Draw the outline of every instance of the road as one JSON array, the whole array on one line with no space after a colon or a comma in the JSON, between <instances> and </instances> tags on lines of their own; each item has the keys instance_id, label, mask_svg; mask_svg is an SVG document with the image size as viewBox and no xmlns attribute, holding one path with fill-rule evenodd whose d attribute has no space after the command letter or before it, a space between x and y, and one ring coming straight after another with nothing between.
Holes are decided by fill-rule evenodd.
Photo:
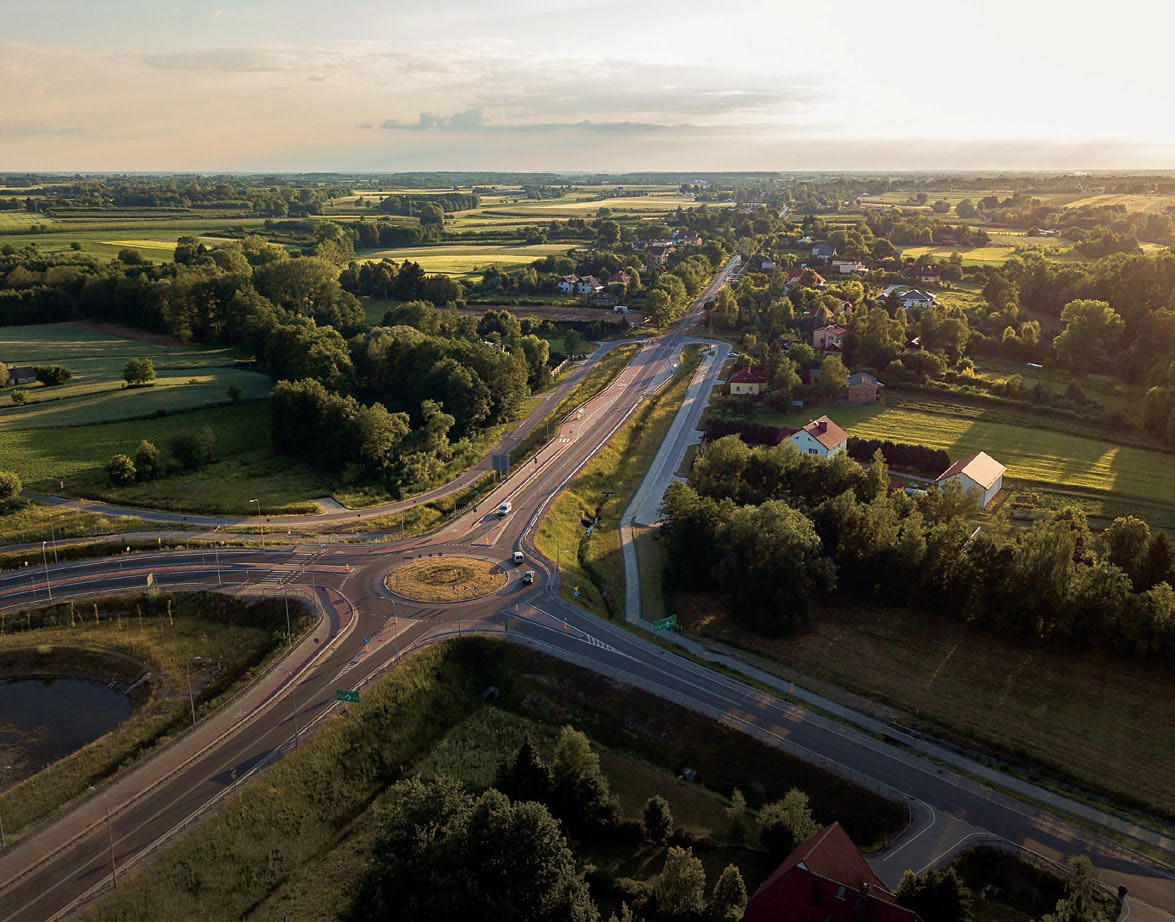
<instances>
[{"instance_id":1,"label":"road","mask_svg":"<svg viewBox=\"0 0 1175 922\"><path fill-rule=\"evenodd\" d=\"M613 385L562 424L557 435L536 457L468 511L428 537L383 545L343 546L309 543L293 547L169 552L50 566L47 573L55 599L142 589L149 573L160 588L210 587L249 593L301 592L323 612L319 624L276 669L161 753L0 855L0 921L11 922L57 918L80 900L110 887L113 867L123 874L150 856L172 834L233 795L236 787L296 743L294 737L335 709L335 688L361 688L420 645L463 631L494 632L673 700L911 803L916 823L884 860L887 881L911 864L916 869L970 836L996 836L1053 858L1090 853L1107 884L1129 886L1132 917L1169 920L1175 907L1175 880L1146 859L911 753L664 649L625 628L604 622L558 597L558 572L534 550L532 537L546 505L647 397L671 378L689 323L646 344ZM406 561L451 552L498 562L510 575L506 588L484 599L443 607L393 597L384 586L385 574ZM0 611L45 601L45 568L0 575ZM522 585L520 572L529 567L540 573L534 585ZM508 497L514 512L499 518L495 509ZM520 548L528 562L519 568L509 558Z\"/></svg>"}]
</instances>

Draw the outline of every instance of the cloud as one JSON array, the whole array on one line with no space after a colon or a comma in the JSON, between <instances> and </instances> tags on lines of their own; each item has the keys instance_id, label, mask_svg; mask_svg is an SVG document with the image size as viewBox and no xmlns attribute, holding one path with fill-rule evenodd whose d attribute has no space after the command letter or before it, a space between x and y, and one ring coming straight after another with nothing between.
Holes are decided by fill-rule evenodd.
<instances>
[{"instance_id":1,"label":"cloud","mask_svg":"<svg viewBox=\"0 0 1175 922\"><path fill-rule=\"evenodd\" d=\"M138 59L151 68L169 71L191 71L254 72L258 73L290 70L297 63L298 55L294 53L259 49L235 48L223 48L186 52L150 53L139 54Z\"/></svg>"},{"instance_id":2,"label":"cloud","mask_svg":"<svg viewBox=\"0 0 1175 922\"><path fill-rule=\"evenodd\" d=\"M596 122L588 119L572 122L495 122L488 120L482 109L477 108L448 115L422 112L416 122L407 122L391 119L384 120L381 127L388 130L415 131L451 130L460 131L521 132L539 132L569 130L601 132L667 131L673 128L689 128L695 126L681 125L672 126L661 124L631 121L615 122Z\"/></svg>"}]
</instances>

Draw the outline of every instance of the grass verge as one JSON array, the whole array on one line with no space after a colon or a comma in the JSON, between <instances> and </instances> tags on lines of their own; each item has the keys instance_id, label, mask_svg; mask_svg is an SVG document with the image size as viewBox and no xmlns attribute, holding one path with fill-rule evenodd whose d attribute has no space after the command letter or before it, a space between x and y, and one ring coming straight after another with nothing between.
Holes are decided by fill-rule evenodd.
<instances>
[{"instance_id":1,"label":"grass verge","mask_svg":"<svg viewBox=\"0 0 1175 922\"><path fill-rule=\"evenodd\" d=\"M409 562L396 568L386 577L385 582L388 589L406 598L429 602L453 602L478 598L496 591L507 583L507 574L499 565L488 561L463 557L436 557Z\"/></svg>"},{"instance_id":2,"label":"grass verge","mask_svg":"<svg viewBox=\"0 0 1175 922\"><path fill-rule=\"evenodd\" d=\"M16 500L0 506L0 547L50 541L49 552L53 554L56 541L97 536L101 534L126 533L172 526L148 523L134 516L114 516L84 512L74 509L64 509L24 500Z\"/></svg>"},{"instance_id":3,"label":"grass verge","mask_svg":"<svg viewBox=\"0 0 1175 922\"><path fill-rule=\"evenodd\" d=\"M190 674L197 717L213 710L245 684L278 648L284 647L286 619L280 600L245 600L209 593L176 595L157 593L57 605L20 614L0 616L0 668L9 678L35 671L114 676L130 684L149 670L157 677L133 700L132 715L117 728L4 792L0 804L9 841L20 838L39 822L82 794L88 785L96 785L131 766L190 724L191 714L186 677ZM20 751L15 747L4 754L23 775Z\"/></svg>"},{"instance_id":4,"label":"grass verge","mask_svg":"<svg viewBox=\"0 0 1175 922\"><path fill-rule=\"evenodd\" d=\"M561 567L561 592L570 599L578 586L578 603L597 614L622 620L625 582L618 525L620 518L644 477L673 420L701 357L701 347L691 346L686 348L680 368L666 387L640 407L554 501L534 537L537 549ZM597 521L589 533L585 533L583 521Z\"/></svg>"}]
</instances>

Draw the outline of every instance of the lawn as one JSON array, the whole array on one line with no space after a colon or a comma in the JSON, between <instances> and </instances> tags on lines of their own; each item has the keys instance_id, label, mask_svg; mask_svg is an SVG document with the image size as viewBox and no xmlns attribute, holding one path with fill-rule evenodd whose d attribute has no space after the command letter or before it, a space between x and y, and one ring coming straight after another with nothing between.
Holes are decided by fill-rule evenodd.
<instances>
[{"instance_id":1,"label":"lawn","mask_svg":"<svg viewBox=\"0 0 1175 922\"><path fill-rule=\"evenodd\" d=\"M1163 452L1106 443L1093 438L1034 426L1026 413L1020 422L1012 412L945 403L892 398L885 404L866 406L839 405L809 409L800 415L766 417L772 424L799 426L825 411L852 436L926 445L946 450L954 460L985 450L1008 468L1006 478L1025 484L1066 487L1175 504L1175 466L1172 456Z\"/></svg>"},{"instance_id":2,"label":"lawn","mask_svg":"<svg viewBox=\"0 0 1175 922\"><path fill-rule=\"evenodd\" d=\"M818 690L836 697L838 687L879 700L904 712L899 718L933 726L1012 754L1023 754L1045 765L1060 766L1091 789L1106 788L1175 816L1175 792L1170 785L1170 767L1175 758L1175 677L1168 671L1147 668L1096 652L1082 653L1004 639L934 615L836 599L821 606L810 629L793 638L770 638L741 631L711 596L684 596L679 610L690 628L733 643L832 685Z\"/></svg>"},{"instance_id":3,"label":"lawn","mask_svg":"<svg viewBox=\"0 0 1175 922\"><path fill-rule=\"evenodd\" d=\"M0 357L9 365L62 365L74 374L67 384L51 387L29 386L27 406L0 406L0 431L82 426L149 416L162 410L170 412L230 403L226 389L235 383L241 390L243 400L266 399L273 385L269 378L261 373L234 368L235 356L229 349L158 344L160 338L128 330L131 339L79 325L53 324L49 325L8 327L0 331ZM127 388L122 374L128 359L150 357L158 376L152 387Z\"/></svg>"}]
</instances>

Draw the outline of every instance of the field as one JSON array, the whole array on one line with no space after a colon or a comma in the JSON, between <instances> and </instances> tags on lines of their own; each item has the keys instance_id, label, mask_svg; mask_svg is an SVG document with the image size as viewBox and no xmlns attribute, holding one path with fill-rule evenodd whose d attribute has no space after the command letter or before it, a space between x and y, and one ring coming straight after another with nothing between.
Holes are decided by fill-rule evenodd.
<instances>
[{"instance_id":1,"label":"field","mask_svg":"<svg viewBox=\"0 0 1175 922\"><path fill-rule=\"evenodd\" d=\"M264 374L232 367L236 359L230 349L161 344L157 336L109 327L121 336L86 325L54 324L0 328L0 359L11 365L62 365L74 374L67 384L52 387L30 386L28 405L0 407L0 431L70 427L150 416L161 410L172 412L230 403L226 388L234 384L242 390L241 400L266 399L273 384ZM152 387L126 388L122 375L128 359L151 358L158 378Z\"/></svg>"},{"instance_id":2,"label":"field","mask_svg":"<svg viewBox=\"0 0 1175 922\"><path fill-rule=\"evenodd\" d=\"M1170 785L1170 766L1175 758L1175 677L1167 670L1149 669L1094 652L1079 653L982 634L958 623L928 614L837 600L816 613L814 626L797 637L782 639L747 634L735 626L712 597L685 596L680 607L691 628L768 657L832 686L816 689L836 697L836 686L876 699L902 712L897 719L935 727L1014 755L1023 754L1043 765L1060 766L1091 789L1109 789L1175 817L1175 792Z\"/></svg>"},{"instance_id":3,"label":"field","mask_svg":"<svg viewBox=\"0 0 1175 922\"><path fill-rule=\"evenodd\" d=\"M440 273L466 279L479 278L483 269L495 264L505 267L525 266L545 256L566 254L570 244L538 244L534 245L448 245L364 251L360 258L364 261L375 261L389 259L399 262L410 260L419 263L424 271L431 274Z\"/></svg>"},{"instance_id":4,"label":"field","mask_svg":"<svg viewBox=\"0 0 1175 922\"><path fill-rule=\"evenodd\" d=\"M1007 466L1007 479L1026 485L1057 486L1137 498L1164 503L1175 503L1175 465L1170 454L1138 448L1109 444L1090 437L1034 426L1029 415L944 403L890 398L888 404L861 406L839 405L809 410L802 415L768 417L773 424L800 426L824 410L851 435L925 445L946 450L955 460L983 450Z\"/></svg>"},{"instance_id":5,"label":"field","mask_svg":"<svg viewBox=\"0 0 1175 922\"><path fill-rule=\"evenodd\" d=\"M1065 208L1076 208L1088 206L1124 206L1127 211L1162 214L1175 205L1175 195L1123 194L1106 193L1079 197L1064 204Z\"/></svg>"},{"instance_id":6,"label":"field","mask_svg":"<svg viewBox=\"0 0 1175 922\"><path fill-rule=\"evenodd\" d=\"M80 217L52 218L36 214L0 213L0 243L20 247L35 244L43 253L71 252L74 241L79 244L82 252L113 260L123 248L132 249L145 259L154 262L171 262L176 240L182 236L202 237L208 246L223 242L228 238L217 236L230 229L243 228L261 230L265 219L228 216L218 218L199 215L178 215L170 219L163 214L144 217L126 217L115 214L90 218ZM31 224L41 224L46 230L34 233L26 231Z\"/></svg>"},{"instance_id":7,"label":"field","mask_svg":"<svg viewBox=\"0 0 1175 922\"><path fill-rule=\"evenodd\" d=\"M916 259L921 256L928 255L943 260L957 251L962 257L964 265L1000 265L1016 254L1016 246L1002 246L970 247L962 246L913 246L901 248L903 258Z\"/></svg>"}]
</instances>

